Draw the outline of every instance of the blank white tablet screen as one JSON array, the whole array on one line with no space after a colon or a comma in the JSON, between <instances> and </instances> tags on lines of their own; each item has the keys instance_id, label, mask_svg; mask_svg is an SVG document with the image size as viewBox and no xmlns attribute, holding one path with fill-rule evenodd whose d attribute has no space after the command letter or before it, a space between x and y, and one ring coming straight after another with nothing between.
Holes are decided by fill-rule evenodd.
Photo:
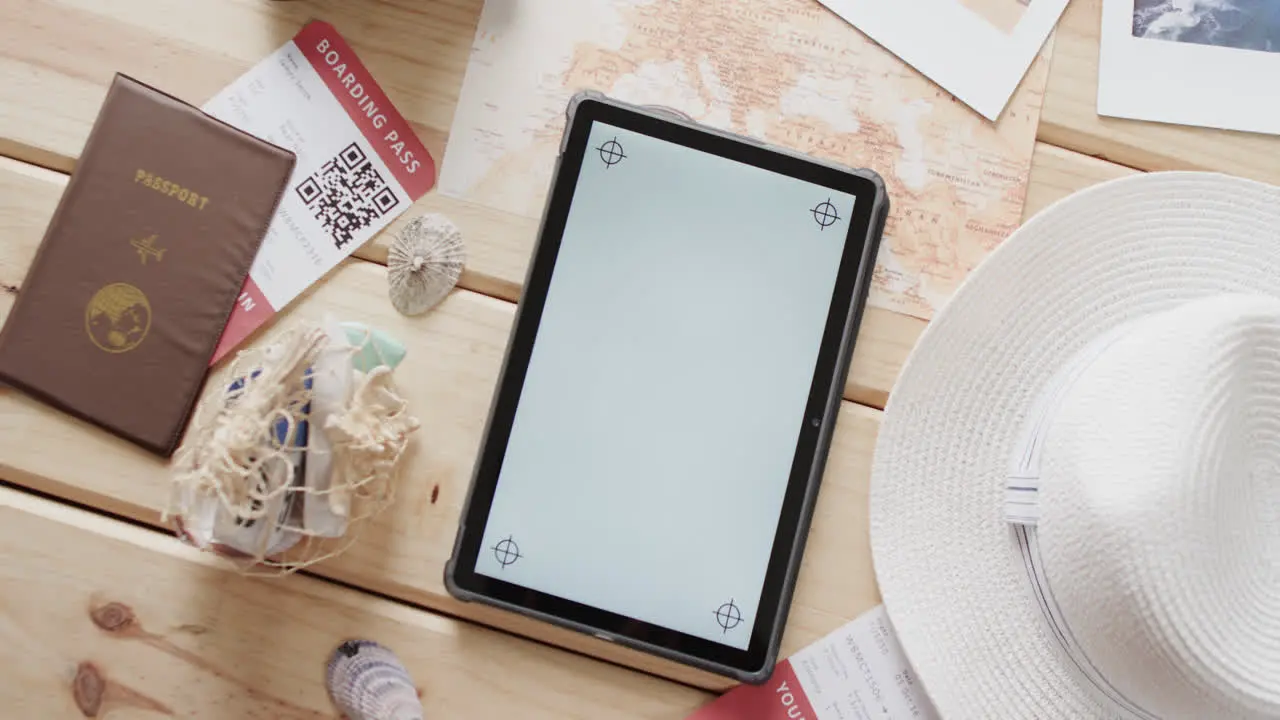
<instances>
[{"instance_id":1,"label":"blank white tablet screen","mask_svg":"<svg viewBox=\"0 0 1280 720\"><path fill-rule=\"evenodd\" d=\"M832 298L854 200L852 195L597 122L592 127L477 560L477 573L741 649L748 648Z\"/></svg>"}]
</instances>

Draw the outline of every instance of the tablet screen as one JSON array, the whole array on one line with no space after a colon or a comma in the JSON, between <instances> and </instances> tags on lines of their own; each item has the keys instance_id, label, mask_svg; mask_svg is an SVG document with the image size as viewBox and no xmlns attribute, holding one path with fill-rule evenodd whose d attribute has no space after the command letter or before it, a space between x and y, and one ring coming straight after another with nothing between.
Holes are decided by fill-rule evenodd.
<instances>
[{"instance_id":1,"label":"tablet screen","mask_svg":"<svg viewBox=\"0 0 1280 720\"><path fill-rule=\"evenodd\" d=\"M597 121L591 126L476 559L475 573L745 651L750 643L802 427L855 203L854 195Z\"/></svg>"}]
</instances>

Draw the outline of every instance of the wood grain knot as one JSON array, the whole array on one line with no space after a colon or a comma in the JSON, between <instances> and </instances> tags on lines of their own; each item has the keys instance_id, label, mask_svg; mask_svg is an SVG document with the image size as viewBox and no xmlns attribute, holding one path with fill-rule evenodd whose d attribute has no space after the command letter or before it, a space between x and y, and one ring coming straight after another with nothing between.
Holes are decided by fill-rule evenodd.
<instances>
[{"instance_id":1,"label":"wood grain knot","mask_svg":"<svg viewBox=\"0 0 1280 720\"><path fill-rule=\"evenodd\" d=\"M116 602L110 602L103 605L90 609L90 617L96 626L109 633L119 633L130 629L136 625L135 615L129 606Z\"/></svg>"},{"instance_id":2,"label":"wood grain knot","mask_svg":"<svg viewBox=\"0 0 1280 720\"><path fill-rule=\"evenodd\" d=\"M0 283L0 288L6 293L11 294L16 296L19 292L19 286L11 284L4 283Z\"/></svg>"},{"instance_id":3,"label":"wood grain knot","mask_svg":"<svg viewBox=\"0 0 1280 720\"><path fill-rule=\"evenodd\" d=\"M85 717L92 718L97 717L101 709L106 688L106 682L97 667L93 663L85 661L79 664L72 686L73 697L77 706Z\"/></svg>"}]
</instances>

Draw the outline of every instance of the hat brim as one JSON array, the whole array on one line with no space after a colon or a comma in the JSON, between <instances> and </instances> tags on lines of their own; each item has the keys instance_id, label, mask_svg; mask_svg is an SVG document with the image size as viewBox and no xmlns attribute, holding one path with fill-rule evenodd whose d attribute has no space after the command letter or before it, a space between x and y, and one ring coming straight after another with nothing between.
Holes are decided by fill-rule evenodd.
<instances>
[{"instance_id":1,"label":"hat brim","mask_svg":"<svg viewBox=\"0 0 1280 720\"><path fill-rule=\"evenodd\" d=\"M1280 188L1217 174L1178 172L1139 175L1101 184L1058 202L1018 229L970 276L921 337L890 396L875 451L870 492L870 535L875 571L886 608L915 671L944 718L1082 718L1106 714L1069 674L1031 593L1016 540L1002 513L1010 452L1030 405L1058 367L1093 339L1121 323L1202 296L1232 292L1280 294Z\"/></svg>"}]
</instances>

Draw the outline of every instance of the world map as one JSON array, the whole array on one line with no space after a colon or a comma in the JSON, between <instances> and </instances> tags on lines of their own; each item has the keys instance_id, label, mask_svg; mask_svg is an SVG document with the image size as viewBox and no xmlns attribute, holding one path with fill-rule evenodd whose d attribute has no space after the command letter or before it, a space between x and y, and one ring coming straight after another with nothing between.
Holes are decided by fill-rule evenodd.
<instances>
[{"instance_id":1,"label":"world map","mask_svg":"<svg viewBox=\"0 0 1280 720\"><path fill-rule=\"evenodd\" d=\"M557 156L568 101L577 90L594 89L626 102L671 106L706 124L850 166L874 168L884 179L893 202L868 301L873 305L927 319L948 299L965 276L1020 223L1047 69L1043 56L1036 61L997 124L991 124L813 0L559 0L555 3L488 0L482 13L448 143L439 186L443 193L528 218L540 218Z\"/></svg>"}]
</instances>

